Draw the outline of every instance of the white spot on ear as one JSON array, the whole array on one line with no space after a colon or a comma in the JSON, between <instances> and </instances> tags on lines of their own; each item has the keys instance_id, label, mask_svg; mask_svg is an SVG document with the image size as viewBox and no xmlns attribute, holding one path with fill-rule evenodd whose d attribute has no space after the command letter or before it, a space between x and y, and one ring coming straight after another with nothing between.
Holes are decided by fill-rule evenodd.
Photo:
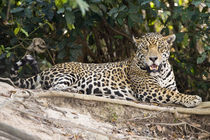
<instances>
[{"instance_id":1,"label":"white spot on ear","mask_svg":"<svg viewBox=\"0 0 210 140\"><path fill-rule=\"evenodd\" d=\"M132 38L135 43L136 43L136 39L133 34Z\"/></svg>"},{"instance_id":2,"label":"white spot on ear","mask_svg":"<svg viewBox=\"0 0 210 140\"><path fill-rule=\"evenodd\" d=\"M137 43L141 42L140 41L140 39L135 37L134 34L132 37L134 42Z\"/></svg>"},{"instance_id":3,"label":"white spot on ear","mask_svg":"<svg viewBox=\"0 0 210 140\"><path fill-rule=\"evenodd\" d=\"M176 37L176 35L174 34L170 35L169 35L163 38L167 40L166 41L170 44L171 44L175 41Z\"/></svg>"},{"instance_id":4,"label":"white spot on ear","mask_svg":"<svg viewBox=\"0 0 210 140\"><path fill-rule=\"evenodd\" d=\"M137 38L133 36L132 35L133 41L137 47L139 47L140 39L141 38Z\"/></svg>"}]
</instances>

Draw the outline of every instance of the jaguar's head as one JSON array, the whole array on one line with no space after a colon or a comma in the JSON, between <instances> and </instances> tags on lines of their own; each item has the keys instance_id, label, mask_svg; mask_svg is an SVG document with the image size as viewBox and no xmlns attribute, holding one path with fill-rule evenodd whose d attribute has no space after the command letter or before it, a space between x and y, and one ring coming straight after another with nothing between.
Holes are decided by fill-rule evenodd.
<instances>
[{"instance_id":1,"label":"jaguar's head","mask_svg":"<svg viewBox=\"0 0 210 140\"><path fill-rule=\"evenodd\" d=\"M133 37L133 39L137 47L136 57L138 60L138 65L141 69L145 69L146 70L153 76L159 75L160 69L161 71L162 64L168 60L170 55L170 48L172 45L176 37L174 34L163 37L161 34L155 33L148 33L141 37L142 38L137 39Z\"/></svg>"}]
</instances>

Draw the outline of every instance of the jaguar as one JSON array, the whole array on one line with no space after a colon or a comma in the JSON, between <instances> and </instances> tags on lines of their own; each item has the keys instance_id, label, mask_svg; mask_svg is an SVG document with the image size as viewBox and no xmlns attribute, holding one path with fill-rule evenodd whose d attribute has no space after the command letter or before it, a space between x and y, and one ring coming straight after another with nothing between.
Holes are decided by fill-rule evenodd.
<instances>
[{"instance_id":1,"label":"jaguar","mask_svg":"<svg viewBox=\"0 0 210 140\"><path fill-rule=\"evenodd\" d=\"M47 90L51 90L72 91L83 94L99 96L112 99L121 99L131 101L143 101L159 103L169 103L180 104L186 107L195 107L202 101L201 97L194 95L187 95L179 92L177 88L174 73L172 67L169 62L170 52L171 47L176 38L175 34L164 36L158 33L147 33L139 38L133 37L133 41L137 49L134 56L123 61L106 63L91 63L69 62L57 64L48 69L34 75L34 76L27 78L19 78L18 74L19 68L27 64L28 64L37 69L37 62L31 55L27 55L13 65L15 66L11 70L10 76L16 86L21 88L34 89L41 88Z\"/></svg>"}]
</instances>

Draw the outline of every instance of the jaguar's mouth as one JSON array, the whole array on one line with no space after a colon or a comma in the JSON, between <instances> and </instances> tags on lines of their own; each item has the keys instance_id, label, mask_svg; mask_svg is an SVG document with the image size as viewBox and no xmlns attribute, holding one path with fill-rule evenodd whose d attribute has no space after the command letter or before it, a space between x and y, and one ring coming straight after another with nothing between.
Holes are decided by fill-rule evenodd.
<instances>
[{"instance_id":1,"label":"jaguar's mouth","mask_svg":"<svg viewBox=\"0 0 210 140\"><path fill-rule=\"evenodd\" d=\"M150 71L158 71L159 67L158 65L154 64L153 64L149 66Z\"/></svg>"},{"instance_id":2,"label":"jaguar's mouth","mask_svg":"<svg viewBox=\"0 0 210 140\"><path fill-rule=\"evenodd\" d=\"M148 72L149 73L159 73L161 69L162 65L161 64L159 65L153 64L149 66L147 64L146 69Z\"/></svg>"}]
</instances>

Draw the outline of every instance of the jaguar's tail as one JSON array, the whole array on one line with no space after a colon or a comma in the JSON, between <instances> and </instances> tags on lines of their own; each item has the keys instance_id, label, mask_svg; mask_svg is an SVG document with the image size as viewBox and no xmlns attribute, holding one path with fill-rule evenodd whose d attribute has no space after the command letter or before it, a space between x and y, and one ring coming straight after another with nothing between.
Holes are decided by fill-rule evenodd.
<instances>
[{"instance_id":1,"label":"jaguar's tail","mask_svg":"<svg viewBox=\"0 0 210 140\"><path fill-rule=\"evenodd\" d=\"M31 55L27 55L25 56L20 60L14 64L13 68L11 68L10 77L12 81L13 81L15 85L21 88L27 88L32 89L36 88L37 84L39 84L39 80L40 78L39 74L37 74L39 71L38 64L37 66L37 62ZM36 74L35 76L25 79L21 78L18 77L18 73L19 69L23 66L27 64L29 64L32 68Z\"/></svg>"}]
</instances>

